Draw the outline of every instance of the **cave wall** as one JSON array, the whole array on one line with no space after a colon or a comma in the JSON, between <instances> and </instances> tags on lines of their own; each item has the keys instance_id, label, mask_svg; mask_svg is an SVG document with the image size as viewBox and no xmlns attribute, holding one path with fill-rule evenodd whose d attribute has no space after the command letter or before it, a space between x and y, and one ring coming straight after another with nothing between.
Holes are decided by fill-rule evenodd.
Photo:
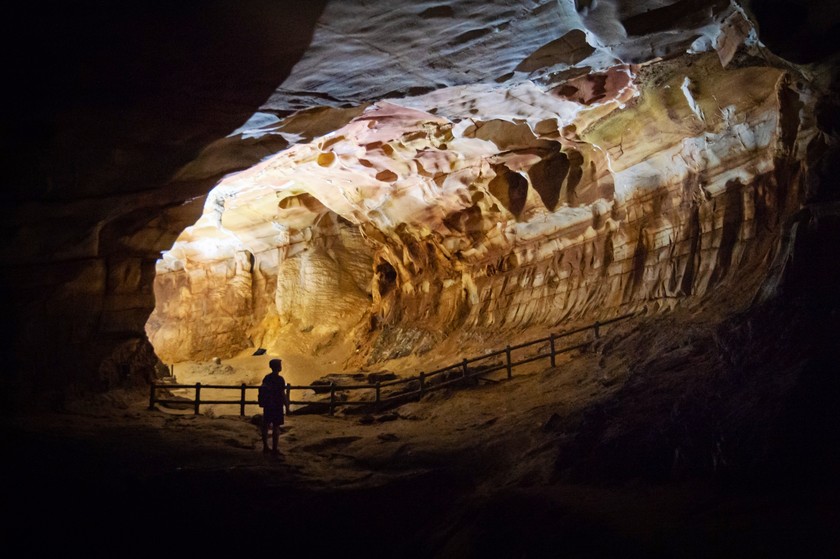
<instances>
[{"instance_id":1,"label":"cave wall","mask_svg":"<svg viewBox=\"0 0 840 559\"><path fill-rule=\"evenodd\" d=\"M539 88L532 85L462 88L376 104L333 133L291 148L261 164L221 182L198 223L185 232L158 265L158 305L146 329L159 355L167 362L232 355L247 347L269 347L281 354L301 346L311 353L342 338L355 349L344 367L379 366L387 359L428 352L454 336L462 353L479 352L489 338L511 339L524 330L601 319L636 310L659 311L716 297L725 289L733 302L749 303L773 261L786 223L802 201L803 158L816 135L811 91L788 72L742 55L723 66L718 52L644 65L615 67ZM212 256L203 246L212 239Z\"/></svg>"},{"instance_id":2,"label":"cave wall","mask_svg":"<svg viewBox=\"0 0 840 559\"><path fill-rule=\"evenodd\" d=\"M3 113L4 194L12 209L4 223L0 249L7 371L3 376L5 409L37 403L60 404L66 394L144 383L158 371L159 360L146 339L144 326L154 305L153 283L155 262L182 230L200 217L203 198L222 174L242 168L287 145L281 137L259 139L227 136L244 123L283 80L305 51L324 3L250 0L233 5L222 1L170 4L127 1L113 6L87 0L64 6L16 5L4 17L2 38L7 84L8 110ZM213 145L225 144L203 174L181 174L180 170Z\"/></svg>"},{"instance_id":3,"label":"cave wall","mask_svg":"<svg viewBox=\"0 0 840 559\"><path fill-rule=\"evenodd\" d=\"M583 316L602 301L613 307L666 301L675 293L699 295L753 262L772 258L785 216L803 197L804 163L823 166L831 138L818 134L824 149L806 141L814 123L786 124L798 98L810 115L801 80L833 96L823 69L793 67L758 44L758 62L736 57L750 33L743 19L752 16L787 56L805 64L831 53L833 17L816 2L799 2L796 19L787 6L748 7L743 17L726 2L420 2L394 9L388 2L306 4L251 2L234 11L223 3L167 9L129 4L124 12L88 3L63 11L16 10L6 23L24 30L35 17L47 32L43 41L22 41L19 31L3 34L14 57L9 72L17 83L15 109L4 116L6 153L11 156L12 217L4 222L3 283L8 322L6 396L31 389L59 393L140 383L156 374L157 360L145 336L146 320L154 306L154 270L159 257L204 212L208 192L225 174L249 167L291 145L310 142L353 121L377 99L422 99L410 107L454 122L470 109L482 114L476 136L508 137L504 123L474 90L472 106L463 106L452 88L479 89L531 80L543 94L557 84L555 95L579 104L592 103L611 78L604 74L588 85L586 73L602 74L617 64L641 66L652 60L708 50L737 72L761 65L779 69L758 105L773 131L761 155L746 149L744 161L727 161L739 168L754 159L763 169L732 182L718 177L718 190L707 190L706 162L681 178L680 191L669 181L651 186L657 194L622 197L620 182L608 185L598 150L570 149L580 141L619 153L631 144L616 137L621 119L615 114L567 138L534 122L525 127L538 137L535 158L491 163L482 192L497 199L512 224L531 212L555 213L563 203L582 209L585 242L538 257L524 243L499 240L515 265L534 263L543 273L497 271L510 263L412 257L410 253L431 243L423 232L407 231L378 240L375 231L339 211L309 241L316 256L256 274L247 253L219 266L239 290L250 283L251 298L231 303L234 316L249 306L258 318L244 337L213 321L208 330L234 347L274 338L287 319L306 312L275 296L274 280L346 264L354 271L318 289L356 292L381 335L404 318L404 310L438 312L424 291L423 271L402 271L412 260L453 275L427 285L447 298L454 323L476 322L479 314L513 327L543 310L502 291L505 282L534 286L553 273L568 285L555 310L569 316ZM706 91L700 77L686 85L708 122L700 122L688 104L679 104L680 133L696 139L699 132L727 136L714 108L702 105L721 91ZM477 234L472 200L438 217L454 238L470 239ZM580 158L595 162L588 189L549 184ZM610 172L620 177L641 176L643 155L612 156L626 166ZM783 21L801 38L818 22L809 50L778 31ZM495 292L494 311L478 313L474 294ZM369 346L384 356L392 346L387 334ZM762 117L751 110L730 116L757 124ZM615 191L607 212L600 203L604 189ZM751 94L750 79L729 85ZM831 117L823 116L820 127L831 133ZM338 235L339 245L327 243L327 233ZM647 135L668 144L655 129Z\"/></svg>"}]
</instances>

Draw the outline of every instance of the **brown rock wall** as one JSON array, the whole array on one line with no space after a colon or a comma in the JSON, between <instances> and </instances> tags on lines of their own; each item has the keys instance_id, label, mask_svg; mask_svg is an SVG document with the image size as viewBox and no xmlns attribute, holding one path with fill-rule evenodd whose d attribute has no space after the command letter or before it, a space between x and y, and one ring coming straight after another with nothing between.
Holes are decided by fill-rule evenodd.
<instances>
[{"instance_id":1,"label":"brown rock wall","mask_svg":"<svg viewBox=\"0 0 840 559\"><path fill-rule=\"evenodd\" d=\"M800 194L800 155L815 131L800 124L810 118L809 94L778 69L733 63L725 70L714 53L631 69L625 66L604 75L624 77L611 94L575 102L526 90L543 112L556 111L558 125L496 118L463 126L455 116L445 119L394 104L374 106L340 130L308 145L298 146L226 182L200 222L180 238L167 261L157 289L158 305L147 329L159 355L171 361L229 354L259 344L281 352L346 341L358 349L344 364L353 367L429 350L454 336L462 352L478 351L469 342L598 319L643 309L656 311L699 302L725 288L733 300L749 301L774 256L785 218L796 210ZM204 234L220 240L220 254L239 246L227 260L207 260L198 247ZM464 109L484 102L501 112L505 105L482 88ZM250 250L256 255L250 265L240 257ZM518 97L511 106L522 112Z\"/></svg>"}]
</instances>

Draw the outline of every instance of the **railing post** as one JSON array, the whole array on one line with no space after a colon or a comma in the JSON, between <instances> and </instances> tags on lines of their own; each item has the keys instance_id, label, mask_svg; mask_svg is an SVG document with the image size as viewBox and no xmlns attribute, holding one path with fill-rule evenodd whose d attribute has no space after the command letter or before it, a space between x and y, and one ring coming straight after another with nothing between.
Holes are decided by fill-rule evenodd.
<instances>
[{"instance_id":1,"label":"railing post","mask_svg":"<svg viewBox=\"0 0 840 559\"><path fill-rule=\"evenodd\" d=\"M556 357L557 353L556 340L570 333L567 332L559 335L553 333L549 336L551 367L557 367ZM149 388L149 410L154 410L157 403L157 389L165 387L166 382L160 385L152 381ZM508 379L512 379L512 370L514 365L512 359L512 348L509 343L504 350L506 361L505 365ZM333 416L338 402L336 398L337 384L331 381L330 387L329 413ZM241 417L245 415L247 392L247 383L241 383L239 404ZM199 416L201 401L201 382L195 384L194 414ZM422 397L428 389L426 382L426 373L422 371L419 374L419 392ZM462 380L468 378L470 374L468 365L470 360L465 358L460 363ZM375 386L376 393L375 400L377 407L382 403L381 381L376 381ZM290 407L292 386L286 383L285 387L286 405L288 412ZM453 365L438 372L445 373L444 379L451 379L455 369L459 365ZM592 325L595 339L600 338L600 329L604 324L596 320ZM631 318L636 315L629 314L624 316L607 320L605 324L610 324L616 321ZM585 332L587 326L571 331L575 333ZM174 379L174 364L169 364L170 374ZM518 347L524 347L541 341L537 340L528 344L524 344ZM231 404L235 404L237 400L224 400ZM221 387L234 389L235 385ZM480 370L475 372L480 375ZM493 354L498 355L499 351Z\"/></svg>"},{"instance_id":2,"label":"railing post","mask_svg":"<svg viewBox=\"0 0 840 559\"><path fill-rule=\"evenodd\" d=\"M195 384L195 390L194 414L197 415L199 414L200 400L201 382Z\"/></svg>"},{"instance_id":3,"label":"railing post","mask_svg":"<svg viewBox=\"0 0 840 559\"><path fill-rule=\"evenodd\" d=\"M552 368L556 367L556 359L555 340L555 336L552 332L550 335L550 359Z\"/></svg>"},{"instance_id":4,"label":"railing post","mask_svg":"<svg viewBox=\"0 0 840 559\"><path fill-rule=\"evenodd\" d=\"M291 404L291 384L287 383L285 388L286 396L286 410L289 414L291 412L290 408Z\"/></svg>"}]
</instances>

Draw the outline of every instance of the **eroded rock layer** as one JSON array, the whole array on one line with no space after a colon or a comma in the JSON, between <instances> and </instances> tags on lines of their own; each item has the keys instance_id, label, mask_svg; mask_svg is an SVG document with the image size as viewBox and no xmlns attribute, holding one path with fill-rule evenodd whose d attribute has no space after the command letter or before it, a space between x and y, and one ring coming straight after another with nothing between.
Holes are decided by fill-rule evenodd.
<instances>
[{"instance_id":1,"label":"eroded rock layer","mask_svg":"<svg viewBox=\"0 0 840 559\"><path fill-rule=\"evenodd\" d=\"M339 367L353 368L411 354L424 354L448 341L467 354L485 348L478 340L511 339L520 333L647 308L655 310L714 296L716 286L749 298L771 266L787 218L798 208L804 159L815 132L808 86L786 71L733 53L747 33L738 31L735 48L719 38L717 51L637 65L624 64L552 78L448 87L418 96L374 103L335 131L295 145L253 167L223 180L209 195L202 218L186 230L158 263L155 284L156 308L146 327L157 354L166 362L231 355L247 347L268 347L277 352L326 353L332 346L345 348ZM562 42L565 53L583 50L571 37Z\"/></svg>"},{"instance_id":2,"label":"eroded rock layer","mask_svg":"<svg viewBox=\"0 0 840 559\"><path fill-rule=\"evenodd\" d=\"M90 5L36 13L43 39L10 62L11 94L7 140L11 173L3 184L14 208L4 221L3 274L10 362L3 393L28 404L30 390L52 395L37 401L57 405L75 393L139 385L166 373L154 350L167 361L227 355L252 344L316 357L313 375L415 352L421 360L394 364L399 371L495 347L545 328L639 307L660 308L705 297L744 296L771 270L762 295L785 288L785 265L798 249L800 233L836 215L837 89L833 11L826 0L796 1L797 9L765 2L642 0L444 0L340 2L257 1L245 8L146 6L139 12ZM208 195L224 176L255 166L266 174L263 183L233 177ZM10 33L10 53L22 45ZM262 202L249 211L246 196ZM787 221L800 202L808 207Z\"/></svg>"}]
</instances>

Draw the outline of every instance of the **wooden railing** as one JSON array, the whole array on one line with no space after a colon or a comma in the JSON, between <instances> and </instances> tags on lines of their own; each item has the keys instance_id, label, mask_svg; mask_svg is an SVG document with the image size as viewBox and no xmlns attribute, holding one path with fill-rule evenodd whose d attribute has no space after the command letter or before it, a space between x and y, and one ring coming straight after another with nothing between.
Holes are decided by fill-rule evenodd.
<instances>
[{"instance_id":1,"label":"wooden railing","mask_svg":"<svg viewBox=\"0 0 840 559\"><path fill-rule=\"evenodd\" d=\"M602 327L633 317L636 314L627 314L612 319L596 322L587 326L541 338L517 345L508 345L503 349L480 356L461 360L457 363L429 372L421 372L415 376L382 382L381 381L365 384L318 384L297 386L286 384L286 396L290 406L302 406L309 410L316 406L332 415L338 406L367 406L378 410L386 404L398 403L421 397L430 392L459 384L471 379L480 379L493 382L486 376L499 371L505 371L507 380L511 378L516 367L544 359L549 359L551 366L555 368L557 355L590 346L592 340L558 348L557 341L592 330L596 340L600 335ZM155 409L156 404L176 404L192 406L195 414L199 414L201 405L238 405L241 417L245 415L246 406L259 404L256 399L248 399L248 392L258 390L259 386L243 383L239 385L196 384L174 384L153 382L150 387L149 409ZM201 400L202 390L218 390L239 391L239 398L234 400ZM182 398L159 398L157 392L162 389L194 389L194 397L192 401ZM311 391L317 394L329 394L329 399L315 400L292 400L292 391ZM547 349L515 361L512 356L513 352L539 345ZM349 392L368 391L369 397L352 400L347 397ZM480 363L493 360L503 356L503 361L476 365Z\"/></svg>"}]
</instances>

